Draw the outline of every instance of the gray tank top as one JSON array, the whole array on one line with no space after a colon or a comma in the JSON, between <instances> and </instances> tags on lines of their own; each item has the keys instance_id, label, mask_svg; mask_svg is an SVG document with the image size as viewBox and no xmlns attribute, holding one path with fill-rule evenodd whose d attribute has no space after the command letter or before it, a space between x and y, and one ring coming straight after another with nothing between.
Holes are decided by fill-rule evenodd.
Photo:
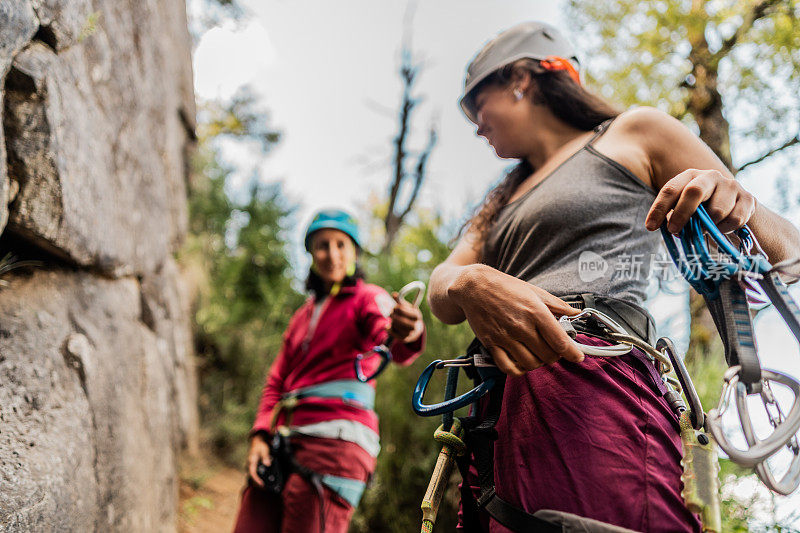
<instances>
[{"instance_id":1,"label":"gray tank top","mask_svg":"<svg viewBox=\"0 0 800 533\"><path fill-rule=\"evenodd\" d=\"M620 164L597 151L592 144L608 127L610 120L600 125L590 141L525 194L501 209L483 247L484 262L493 268L527 281L559 296L587 292L619 298L639 304L644 300L650 271L660 243L660 232L648 232L644 225L645 217L657 193Z\"/></svg>"}]
</instances>

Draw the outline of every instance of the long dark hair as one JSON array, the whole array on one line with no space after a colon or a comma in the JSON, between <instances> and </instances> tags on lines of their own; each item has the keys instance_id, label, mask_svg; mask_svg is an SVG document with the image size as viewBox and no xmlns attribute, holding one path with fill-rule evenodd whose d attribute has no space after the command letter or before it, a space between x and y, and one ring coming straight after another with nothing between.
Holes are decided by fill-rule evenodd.
<instances>
[{"instance_id":1,"label":"long dark hair","mask_svg":"<svg viewBox=\"0 0 800 533\"><path fill-rule=\"evenodd\" d=\"M318 300L328 295L323 279L311 267L305 284L305 289L313 295L314 300ZM342 287L347 286L354 286L359 279L364 279L364 274L360 267L357 264L354 273L345 277L341 284Z\"/></svg>"},{"instance_id":2,"label":"long dark hair","mask_svg":"<svg viewBox=\"0 0 800 533\"><path fill-rule=\"evenodd\" d=\"M580 130L590 131L605 121L619 115L620 111L612 105L574 81L567 71L549 71L544 69L536 59L521 59L503 67L486 78L471 91L472 96L476 94L483 88L492 85L507 87L511 84L514 75L524 71L529 73L534 82L531 97L537 104L544 105L560 120ZM506 205L516 189L535 170L526 159L521 159L519 163L490 191L484 201L476 210L472 217L462 228L460 234L468 227L479 236L475 244L481 254L486 237L491 229L501 208Z\"/></svg>"}]
</instances>

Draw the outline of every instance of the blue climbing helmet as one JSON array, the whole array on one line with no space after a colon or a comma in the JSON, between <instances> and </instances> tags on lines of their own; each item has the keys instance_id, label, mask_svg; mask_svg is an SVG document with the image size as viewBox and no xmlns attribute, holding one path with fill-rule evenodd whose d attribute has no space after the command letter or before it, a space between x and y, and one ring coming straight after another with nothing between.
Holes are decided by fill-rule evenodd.
<instances>
[{"instance_id":1,"label":"blue climbing helmet","mask_svg":"<svg viewBox=\"0 0 800 533\"><path fill-rule=\"evenodd\" d=\"M322 229L336 229L341 231L348 235L354 242L357 247L360 247L359 235L357 222L353 216L343 210L335 209L326 209L318 212L314 217L306 230L305 239L305 247L307 251L311 252L311 235L315 232Z\"/></svg>"}]
</instances>

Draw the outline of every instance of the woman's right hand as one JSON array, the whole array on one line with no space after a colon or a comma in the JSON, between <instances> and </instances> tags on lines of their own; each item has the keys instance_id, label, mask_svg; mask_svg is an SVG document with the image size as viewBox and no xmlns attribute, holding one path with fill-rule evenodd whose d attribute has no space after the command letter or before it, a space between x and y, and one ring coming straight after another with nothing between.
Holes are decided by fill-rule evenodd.
<instances>
[{"instance_id":1,"label":"woman's right hand","mask_svg":"<svg viewBox=\"0 0 800 533\"><path fill-rule=\"evenodd\" d=\"M569 361L578 362L583 361L584 355L557 322L556 316L577 314L579 311L557 297L538 287L484 265L476 264L464 268L458 277L447 290L447 294L462 310L476 336L492 356L496 365L506 374L520 376L526 372L554 362L563 357Z\"/></svg>"},{"instance_id":2,"label":"woman's right hand","mask_svg":"<svg viewBox=\"0 0 800 533\"><path fill-rule=\"evenodd\" d=\"M263 488L264 484L257 472L258 463L262 463L268 467L271 463L270 448L263 435L257 432L251 439L250 448L248 455L248 470L250 477L258 486Z\"/></svg>"}]
</instances>

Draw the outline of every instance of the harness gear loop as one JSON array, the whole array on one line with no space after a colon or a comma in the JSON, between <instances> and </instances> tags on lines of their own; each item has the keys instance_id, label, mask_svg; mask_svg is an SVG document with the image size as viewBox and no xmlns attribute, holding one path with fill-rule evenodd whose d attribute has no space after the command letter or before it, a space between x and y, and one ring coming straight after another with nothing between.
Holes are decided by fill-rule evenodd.
<instances>
[{"instance_id":1,"label":"harness gear loop","mask_svg":"<svg viewBox=\"0 0 800 533\"><path fill-rule=\"evenodd\" d=\"M436 513L430 514L432 496L436 490L442 490L443 468L454 460L464 480L468 479L471 458L477 468L480 494L476 499L468 483L462 483L461 494L465 532L480 531L478 512L485 511L496 521L514 531L561 532L567 524L579 524L586 530L601 532L630 533L629 530L570 514L549 510L540 510L532 514L504 500L496 494L494 482L494 443L498 436L495 426L501 414L506 376L494 364L486 349L475 339L467 350L467 354L453 359L433 361L423 372L418 381L412 399L413 408L419 416L443 415L443 423L435 435L441 435L441 441L463 443L466 447L465 453L459 456L448 446L444 446L423 503L423 533L432 531ZM615 316L624 316L625 329L604 312L613 309L609 303L601 303L599 296L596 304L605 306L602 312L590 307L578 315L560 319L561 326L576 340L578 332L594 337L618 343L614 346L591 346L577 343L581 349L596 349L599 356L606 357L630 353L633 346L647 346L646 352L659 369L671 368L669 358L629 332L636 331L650 339L653 331L652 320L647 313L630 303L603 296L604 301L620 306L614 312ZM449 371L444 400L438 404L426 405L421 402L434 371L445 368ZM474 389L460 396L455 397L458 373L461 368L477 382ZM488 394L488 403L473 411L482 414L454 420L453 411L477 401ZM455 429L460 419L464 430L464 438L456 441L444 430L452 424ZM580 295L583 303L596 301L589 295ZM671 378L666 382L679 389L681 383Z\"/></svg>"},{"instance_id":2,"label":"harness gear loop","mask_svg":"<svg viewBox=\"0 0 800 533\"><path fill-rule=\"evenodd\" d=\"M298 462L292 452L289 439L293 434L291 423L294 410L305 401L311 398L338 398L345 404L370 411L374 406L374 390L372 386L353 380L335 380L300 388L288 392L274 405L269 427L269 432L273 434L273 442L270 446L270 454L277 448L274 444L277 439L282 447L281 453L286 454L285 472L280 473L284 482L290 473L297 473L313 487L317 495L320 507L320 532L325 532L324 493L323 487L327 487L353 507L356 508L366 487L365 483L360 480L319 473ZM280 414L285 411L286 415L281 425L277 424ZM277 463L277 458L273 456L273 461ZM260 463L259 468L264 467Z\"/></svg>"}]
</instances>

